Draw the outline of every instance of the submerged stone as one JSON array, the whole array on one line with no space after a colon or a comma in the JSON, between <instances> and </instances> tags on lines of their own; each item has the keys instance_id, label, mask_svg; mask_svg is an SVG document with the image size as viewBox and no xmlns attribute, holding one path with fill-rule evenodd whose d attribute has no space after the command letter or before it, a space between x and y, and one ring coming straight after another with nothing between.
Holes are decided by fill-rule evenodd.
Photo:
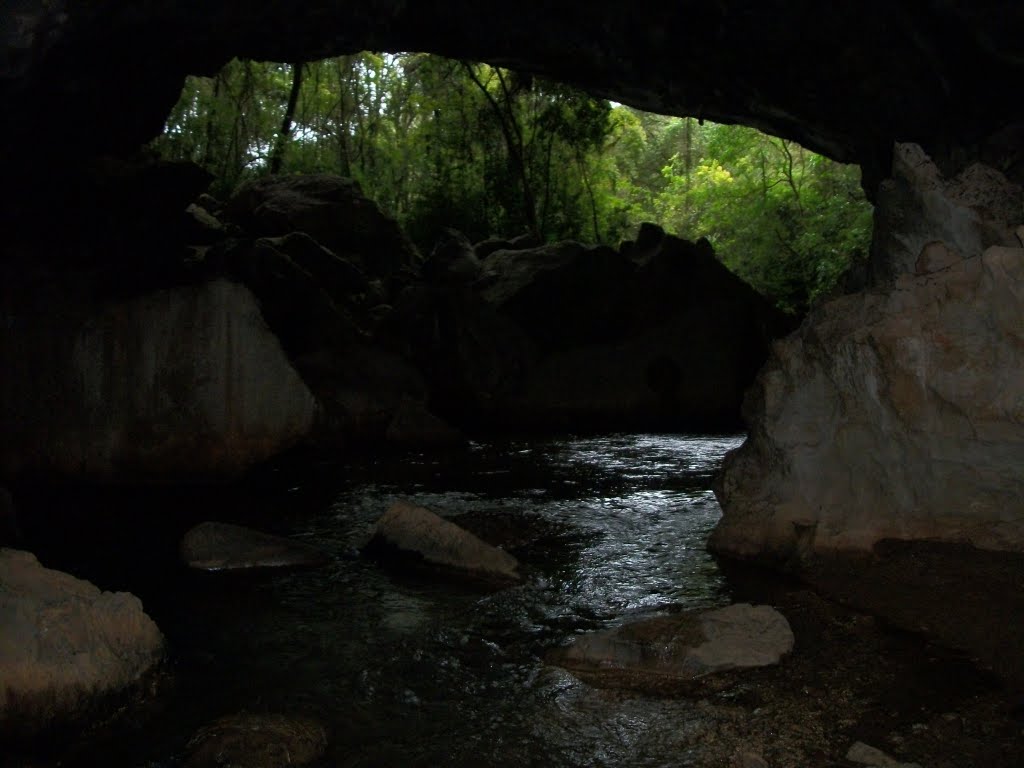
<instances>
[{"instance_id":1,"label":"submerged stone","mask_svg":"<svg viewBox=\"0 0 1024 768\"><path fill-rule=\"evenodd\" d=\"M645 680L670 678L681 681L693 680L714 673L740 668L750 668L775 664L793 648L794 636L787 620L781 613L766 605L735 604L717 610L656 618L630 623L614 629L582 636L569 646L555 651L550 657L550 661L599 684L628 687L635 682L642 684Z\"/></svg>"},{"instance_id":2,"label":"submerged stone","mask_svg":"<svg viewBox=\"0 0 1024 768\"><path fill-rule=\"evenodd\" d=\"M181 558L190 568L207 571L316 566L326 563L329 558L322 550L305 543L236 525L217 522L204 522L186 533L180 545Z\"/></svg>"}]
</instances>

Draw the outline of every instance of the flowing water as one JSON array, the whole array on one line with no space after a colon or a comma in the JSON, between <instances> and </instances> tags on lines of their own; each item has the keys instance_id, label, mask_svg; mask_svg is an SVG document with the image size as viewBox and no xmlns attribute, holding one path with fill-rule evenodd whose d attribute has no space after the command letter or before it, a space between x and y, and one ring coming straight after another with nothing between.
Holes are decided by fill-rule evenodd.
<instances>
[{"instance_id":1,"label":"flowing water","mask_svg":"<svg viewBox=\"0 0 1024 768\"><path fill-rule=\"evenodd\" d=\"M316 570L253 574L193 574L133 541L107 542L107 552L135 551L134 559L99 557L79 567L105 587L135 590L169 639L172 681L142 720L83 745L65 764L91 764L102 749L106 766L174 766L190 733L205 722L237 711L312 714L322 721L331 739L326 764L342 766L699 766L685 729L694 719L694 701L600 691L543 662L546 652L583 632L612 626L639 615L728 603L727 588L704 543L721 512L709 487L724 453L740 444L742 437L617 435L585 439L474 444L466 454L407 454L362 461L320 461L271 473L246 500L227 503L220 496L216 513L191 499L179 513L190 519L234 519L317 544L334 556L330 565ZM395 498L407 498L502 541L520 559L526 577L521 585L496 591L417 573L395 573L358 555L374 523Z\"/></svg>"}]
</instances>

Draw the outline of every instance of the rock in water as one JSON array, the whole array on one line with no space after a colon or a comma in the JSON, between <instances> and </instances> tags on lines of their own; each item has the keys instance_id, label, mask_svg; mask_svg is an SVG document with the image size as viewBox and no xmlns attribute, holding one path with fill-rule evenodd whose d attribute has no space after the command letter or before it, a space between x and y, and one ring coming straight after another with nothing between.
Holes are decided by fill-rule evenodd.
<instances>
[{"instance_id":1,"label":"rock in water","mask_svg":"<svg viewBox=\"0 0 1024 768\"><path fill-rule=\"evenodd\" d=\"M188 744L188 758L184 764L185 768L222 768L226 766L244 766L248 768L282 768L307 764L322 756L326 748L326 735L321 724L308 718L242 713L225 717L199 730Z\"/></svg>"},{"instance_id":2,"label":"rock in water","mask_svg":"<svg viewBox=\"0 0 1024 768\"><path fill-rule=\"evenodd\" d=\"M0 733L27 738L51 725L73 722L85 714L96 715L103 696L124 692L142 683L144 677L163 657L163 637L154 622L144 613L140 599L126 592L104 592L88 582L59 571L43 567L32 553L11 549L0 549Z\"/></svg>"},{"instance_id":3,"label":"rock in water","mask_svg":"<svg viewBox=\"0 0 1024 768\"><path fill-rule=\"evenodd\" d=\"M467 531L424 508L403 500L397 500L377 523L373 537L367 548L372 553L396 551L400 554L420 558L426 563L475 576L502 581L516 581L520 579L517 560L509 554L486 543Z\"/></svg>"},{"instance_id":4,"label":"rock in water","mask_svg":"<svg viewBox=\"0 0 1024 768\"><path fill-rule=\"evenodd\" d=\"M629 687L631 683L655 679L692 680L713 673L739 668L749 668L775 664L793 648L794 637L786 617L767 605L734 604L724 608L701 613L655 618L632 623L607 631L585 635L566 648L556 650L551 657L552 662L596 682Z\"/></svg>"},{"instance_id":5,"label":"rock in water","mask_svg":"<svg viewBox=\"0 0 1024 768\"><path fill-rule=\"evenodd\" d=\"M918 763L901 763L880 750L862 742L855 742L849 750L846 756L848 761L876 768L922 768Z\"/></svg>"},{"instance_id":6,"label":"rock in water","mask_svg":"<svg viewBox=\"0 0 1024 768\"><path fill-rule=\"evenodd\" d=\"M323 565L329 559L326 553L308 544L287 538L276 536L241 526L217 522L205 522L189 530L183 538L180 548L181 559L191 568L208 571L313 566Z\"/></svg>"}]
</instances>

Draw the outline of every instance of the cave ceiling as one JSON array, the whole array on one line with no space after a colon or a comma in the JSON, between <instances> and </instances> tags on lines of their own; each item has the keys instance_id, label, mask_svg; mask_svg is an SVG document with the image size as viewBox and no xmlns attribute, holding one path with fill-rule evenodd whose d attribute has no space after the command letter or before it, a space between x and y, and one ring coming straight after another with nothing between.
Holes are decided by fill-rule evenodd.
<instances>
[{"instance_id":1,"label":"cave ceiling","mask_svg":"<svg viewBox=\"0 0 1024 768\"><path fill-rule=\"evenodd\" d=\"M105 2L5 0L0 85L2 145L7 169L133 150L159 132L187 74L213 74L232 56L281 61L311 60L363 50L424 51L493 63L573 83L599 95L651 111L748 124L801 143L838 160L861 163L869 177L885 172L893 140L911 140L946 158L981 154L1000 133L1003 154L1021 151L1014 126L1024 122L1020 85L1024 74L1024 3L969 0L824 2L817 0L738 2L520 0L515 3L420 0L325 0L252 2L248 0L124 0Z\"/></svg>"}]
</instances>

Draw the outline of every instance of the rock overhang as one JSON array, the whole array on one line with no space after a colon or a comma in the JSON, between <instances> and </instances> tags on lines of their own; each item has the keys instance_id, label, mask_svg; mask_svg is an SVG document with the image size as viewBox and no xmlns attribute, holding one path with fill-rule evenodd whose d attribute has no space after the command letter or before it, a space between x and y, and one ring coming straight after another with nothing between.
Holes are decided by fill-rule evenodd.
<instances>
[{"instance_id":1,"label":"rock overhang","mask_svg":"<svg viewBox=\"0 0 1024 768\"><path fill-rule=\"evenodd\" d=\"M556 3L528 0L513 4L388 0L360 4L318 0L302 3L119 1L99 5L40 0L18 0L3 34L7 53L0 61L1 143L7 166L57 164L96 154L131 151L158 133L186 74L212 74L233 56L280 61L311 60L363 50L419 50L498 64L573 83L596 94L648 110L752 125L843 161L862 164L868 190L887 173L892 141L916 141L933 155L958 159L994 151L1013 152L1013 146L990 149L987 138L1024 120L1024 102L1010 96L1024 75L1024 6L1014 2L896 2L881 0L839 5L793 0L675 2L601 0Z\"/></svg>"}]
</instances>

